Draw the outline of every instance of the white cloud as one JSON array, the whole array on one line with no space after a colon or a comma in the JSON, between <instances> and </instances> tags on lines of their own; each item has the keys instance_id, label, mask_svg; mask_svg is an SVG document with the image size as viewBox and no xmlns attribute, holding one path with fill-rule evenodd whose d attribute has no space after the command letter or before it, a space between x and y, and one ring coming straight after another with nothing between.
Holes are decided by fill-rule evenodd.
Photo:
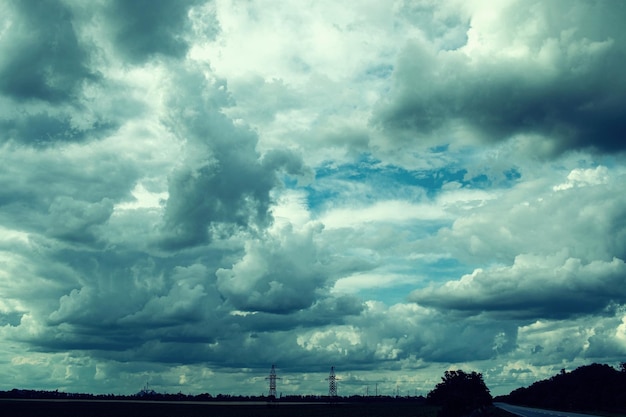
<instances>
[{"instance_id":1,"label":"white cloud","mask_svg":"<svg viewBox=\"0 0 626 417\"><path fill-rule=\"evenodd\" d=\"M360 273L338 279L333 286L333 292L340 293L357 293L365 289L377 289L391 287L399 285L414 284L416 281L416 277L390 273L386 271L382 271L379 273L373 272L367 273Z\"/></svg>"},{"instance_id":2,"label":"white cloud","mask_svg":"<svg viewBox=\"0 0 626 417\"><path fill-rule=\"evenodd\" d=\"M323 331L313 331L306 334L299 335L297 338L297 344L307 350L319 350L337 353L344 356L348 354L350 350L360 344L360 332L351 326L343 326Z\"/></svg>"},{"instance_id":3,"label":"white cloud","mask_svg":"<svg viewBox=\"0 0 626 417\"><path fill-rule=\"evenodd\" d=\"M164 201L168 199L168 192L152 192L146 189L142 183L138 183L131 192L135 201L118 204L115 208L117 210L124 210L143 209L158 208L162 207Z\"/></svg>"},{"instance_id":4,"label":"white cloud","mask_svg":"<svg viewBox=\"0 0 626 417\"><path fill-rule=\"evenodd\" d=\"M371 206L362 208L357 207L351 208L344 208L331 210L323 215L320 220L327 228L357 227L362 223L385 222L400 223L414 220L441 220L447 217L438 207L426 204L414 204L404 201L385 201L378 202Z\"/></svg>"},{"instance_id":5,"label":"white cloud","mask_svg":"<svg viewBox=\"0 0 626 417\"><path fill-rule=\"evenodd\" d=\"M299 227L305 226L310 220L310 214L306 200L306 195L303 191L287 190L278 194L275 205L271 209L275 222L275 228L281 228L287 226L290 224Z\"/></svg>"},{"instance_id":6,"label":"white cloud","mask_svg":"<svg viewBox=\"0 0 626 417\"><path fill-rule=\"evenodd\" d=\"M599 166L594 169L575 169L570 172L567 177L567 182L554 186L552 190L557 191L566 190L574 187L578 187L590 185L606 184L608 181L608 169L603 166Z\"/></svg>"}]
</instances>

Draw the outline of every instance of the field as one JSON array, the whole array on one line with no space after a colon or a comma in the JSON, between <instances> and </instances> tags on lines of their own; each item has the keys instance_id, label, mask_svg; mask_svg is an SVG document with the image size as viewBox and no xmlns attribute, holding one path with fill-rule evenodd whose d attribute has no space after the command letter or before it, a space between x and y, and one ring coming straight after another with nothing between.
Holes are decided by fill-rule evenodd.
<instances>
[{"instance_id":1,"label":"field","mask_svg":"<svg viewBox=\"0 0 626 417\"><path fill-rule=\"evenodd\" d=\"M351 403L329 404L320 403L310 404L285 403L275 404L229 404L178 402L140 402L122 401L32 400L8 400L0 400L0 415L8 417L16 416L23 417L199 417L320 417L348 416L371 417L436 417L437 408L407 403Z\"/></svg>"},{"instance_id":2,"label":"field","mask_svg":"<svg viewBox=\"0 0 626 417\"><path fill-rule=\"evenodd\" d=\"M316 403L283 403L275 404L253 403L235 403L179 402L120 401L64 400L24 400L2 399L0 403L0 415L5 417L161 417L330 417L436 417L439 408L405 402L341 403L336 404ZM492 406L482 417L513 417L513 415Z\"/></svg>"}]
</instances>

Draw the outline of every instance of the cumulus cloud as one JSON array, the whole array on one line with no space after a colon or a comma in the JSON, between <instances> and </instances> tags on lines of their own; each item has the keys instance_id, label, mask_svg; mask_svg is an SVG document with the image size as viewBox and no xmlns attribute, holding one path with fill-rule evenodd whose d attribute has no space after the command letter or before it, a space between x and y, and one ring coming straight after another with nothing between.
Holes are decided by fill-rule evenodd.
<instances>
[{"instance_id":1,"label":"cumulus cloud","mask_svg":"<svg viewBox=\"0 0 626 417\"><path fill-rule=\"evenodd\" d=\"M324 326L304 329L296 332L297 353L305 357L333 363L340 363L344 367L364 371L372 368L368 364L377 363L379 369L398 369L405 368L409 374L424 366L423 357L431 364L462 363L466 361L489 360L510 353L515 349L517 337L517 328L513 324L495 320L483 319L467 321L458 316L411 304L400 304L389 307L379 302L371 301L366 303L360 315L347 317L342 325ZM466 340L473 340L470 346Z\"/></svg>"},{"instance_id":2,"label":"cumulus cloud","mask_svg":"<svg viewBox=\"0 0 626 417\"><path fill-rule=\"evenodd\" d=\"M141 63L152 57L160 55L168 57L180 58L185 55L189 47L185 34L190 28L188 16L191 7L201 2L197 0L189 0L173 2L161 1L155 2L142 0L130 2L116 0L106 4L104 13L116 48L122 55L125 60L134 63Z\"/></svg>"},{"instance_id":3,"label":"cumulus cloud","mask_svg":"<svg viewBox=\"0 0 626 417\"><path fill-rule=\"evenodd\" d=\"M616 305L624 303L626 295L615 289L623 287L626 267L623 260L615 258L610 262L595 261L584 265L580 259L570 258L564 253L546 258L541 256L523 255L516 257L514 264L509 267L492 268L488 270L477 270L457 281L450 281L439 287L430 287L416 291L411 295L410 299L420 304L446 309L465 311L473 313L487 312L497 316L529 319L562 318L580 314L599 313Z\"/></svg>"},{"instance_id":4,"label":"cumulus cloud","mask_svg":"<svg viewBox=\"0 0 626 417\"><path fill-rule=\"evenodd\" d=\"M117 121L99 110L89 107L89 102L97 95L98 87L103 80L101 72L92 66L91 44L80 36L80 19L69 4L56 1L44 1L36 4L20 3L4 4L1 24L0 50L4 58L0 63L0 101L2 108L0 115L0 126L3 130L2 143L13 141L34 146L49 146L55 142L72 142L83 141L110 131L117 125Z\"/></svg>"},{"instance_id":5,"label":"cumulus cloud","mask_svg":"<svg viewBox=\"0 0 626 417\"><path fill-rule=\"evenodd\" d=\"M304 175L308 172L300 158L295 154L286 150L269 152L262 158L256 149L257 137L252 131L236 125L218 110L228 104L228 96L223 81L218 79L207 80L201 72L192 72L175 78L177 89L170 101L173 111L168 118L168 123L176 136L188 142L187 154L180 167L175 170L170 178L165 216L165 232L168 245L191 245L205 242L210 236L210 227L228 226L245 227L255 225L262 228L271 223L270 202L270 191L279 184L278 172L295 175Z\"/></svg>"},{"instance_id":6,"label":"cumulus cloud","mask_svg":"<svg viewBox=\"0 0 626 417\"><path fill-rule=\"evenodd\" d=\"M512 2L502 5L496 21L487 10L475 9L467 34L467 43L453 50L441 50L426 40L410 41L400 56L394 75L394 88L390 97L382 101L373 120L392 137L402 139L402 143L416 139L428 145L456 142L465 144L471 136L480 141L502 141L518 136L538 136L550 145L535 149L534 153L555 155L569 149L594 148L603 152L623 151L621 112L625 86L617 69L625 54L623 35L617 22L626 12L623 5L611 3L562 2L540 3Z\"/></svg>"},{"instance_id":7,"label":"cumulus cloud","mask_svg":"<svg viewBox=\"0 0 626 417\"><path fill-rule=\"evenodd\" d=\"M520 254L542 253L552 255L566 248L572 257L581 259L585 263L595 260L611 261L614 257L624 259L624 245L620 240L624 233L624 208L622 174L615 170L613 177L605 178L603 167L589 169L574 169L567 173L562 173L554 179L539 179L507 191L502 191L499 197L471 212L458 217L450 227L442 228L431 244L444 245L457 256L466 259L469 263L473 259L490 259L505 264L512 264L515 257ZM568 183L574 180L582 186L560 188L566 178ZM585 181L576 180L582 172L586 172Z\"/></svg>"},{"instance_id":8,"label":"cumulus cloud","mask_svg":"<svg viewBox=\"0 0 626 417\"><path fill-rule=\"evenodd\" d=\"M84 82L95 79L96 75L89 67L88 53L79 42L72 23L73 14L70 8L58 1L51 0L35 3L10 3L3 6L3 35L0 39L0 50L4 58L0 66L0 91L16 100L36 99L51 102L60 102L74 98L80 90Z\"/></svg>"},{"instance_id":9,"label":"cumulus cloud","mask_svg":"<svg viewBox=\"0 0 626 417\"><path fill-rule=\"evenodd\" d=\"M607 167L599 166L594 169L575 169L570 172L565 183L557 185L552 188L556 191L563 190L575 187L607 183L608 179L608 172Z\"/></svg>"},{"instance_id":10,"label":"cumulus cloud","mask_svg":"<svg viewBox=\"0 0 626 417\"><path fill-rule=\"evenodd\" d=\"M3 202L3 209L0 217L6 226L33 233L48 233L62 239L93 241L101 234L91 227L104 224L112 213L112 203L128 196L129 188L136 178L136 169L129 160L104 147L85 148L69 147L60 153L55 150L38 151L32 149L4 145L2 156L4 170L0 177L3 184L0 198ZM33 168L24 170L25 165ZM97 160L92 159L97 155Z\"/></svg>"},{"instance_id":11,"label":"cumulus cloud","mask_svg":"<svg viewBox=\"0 0 626 417\"><path fill-rule=\"evenodd\" d=\"M280 230L280 235L266 240L253 240L247 243L245 256L230 269L219 269L216 273L218 279L217 283L220 291L238 310L282 313L310 307L327 285L330 271L326 271L329 255L316 245L315 238L320 232L320 226L313 226L300 231Z\"/></svg>"}]
</instances>

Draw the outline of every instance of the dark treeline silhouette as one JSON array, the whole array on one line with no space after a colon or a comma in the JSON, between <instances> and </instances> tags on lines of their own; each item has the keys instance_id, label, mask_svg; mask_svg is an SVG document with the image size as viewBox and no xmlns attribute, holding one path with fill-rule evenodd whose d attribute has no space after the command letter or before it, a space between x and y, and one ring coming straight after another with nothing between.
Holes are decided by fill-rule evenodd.
<instances>
[{"instance_id":1,"label":"dark treeline silhouette","mask_svg":"<svg viewBox=\"0 0 626 417\"><path fill-rule=\"evenodd\" d=\"M206 393L195 395L190 395L181 393L171 394L143 390L136 394L129 395L70 393L56 391L34 390L13 389L9 391L0 391L0 399L49 399L54 400L58 399L99 400L128 400L163 401L234 402L288 402L292 403L303 402L329 402L331 398L325 395L287 395L276 398L263 395L257 396L252 396L221 394L213 395ZM340 396L332 398L333 402L410 402L416 404L424 404L427 400L422 396L417 397L383 396L367 396L354 395L350 396Z\"/></svg>"},{"instance_id":2,"label":"dark treeline silhouette","mask_svg":"<svg viewBox=\"0 0 626 417\"><path fill-rule=\"evenodd\" d=\"M78 393L73 393L61 392L57 390L53 391L38 390L13 389L9 391L0 391L0 398L11 399L83 399L106 400L136 400L140 399L151 400L162 400L166 401L170 400L174 401L178 400L193 401L193 400L202 401L216 399L209 394L202 394L193 396L180 393L176 394L165 394L157 393L153 391L148 393L143 391L136 394L128 395L100 394Z\"/></svg>"},{"instance_id":3,"label":"dark treeline silhouette","mask_svg":"<svg viewBox=\"0 0 626 417\"><path fill-rule=\"evenodd\" d=\"M516 389L508 395L495 398L497 400L519 405L541 408L580 411L599 411L614 412L622 414L626 413L626 363L622 363L619 370L605 364L593 364L580 367L570 372L563 370L558 374L548 379L536 382L528 387Z\"/></svg>"},{"instance_id":4,"label":"dark treeline silhouette","mask_svg":"<svg viewBox=\"0 0 626 417\"><path fill-rule=\"evenodd\" d=\"M474 372L468 373L461 370L454 371L446 371L440 383L427 395L427 402L432 405L441 406L438 417L458 417L473 414L479 414L488 406L492 404L492 398L489 390L483 380L482 374Z\"/></svg>"}]
</instances>

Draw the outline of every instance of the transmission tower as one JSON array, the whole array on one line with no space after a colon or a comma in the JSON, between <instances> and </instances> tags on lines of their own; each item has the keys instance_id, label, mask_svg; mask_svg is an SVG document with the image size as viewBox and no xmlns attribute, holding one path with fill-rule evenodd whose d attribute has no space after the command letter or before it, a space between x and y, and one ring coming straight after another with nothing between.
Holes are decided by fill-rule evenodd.
<instances>
[{"instance_id":1,"label":"transmission tower","mask_svg":"<svg viewBox=\"0 0 626 417\"><path fill-rule=\"evenodd\" d=\"M331 368L329 376L327 379L329 382L329 397L337 397L337 379L338 379L335 374L334 366L331 366Z\"/></svg>"},{"instance_id":2,"label":"transmission tower","mask_svg":"<svg viewBox=\"0 0 626 417\"><path fill-rule=\"evenodd\" d=\"M269 397L274 398L276 398L276 380L282 378L277 377L275 367L275 365L272 365L269 376L264 379L269 380Z\"/></svg>"}]
</instances>

